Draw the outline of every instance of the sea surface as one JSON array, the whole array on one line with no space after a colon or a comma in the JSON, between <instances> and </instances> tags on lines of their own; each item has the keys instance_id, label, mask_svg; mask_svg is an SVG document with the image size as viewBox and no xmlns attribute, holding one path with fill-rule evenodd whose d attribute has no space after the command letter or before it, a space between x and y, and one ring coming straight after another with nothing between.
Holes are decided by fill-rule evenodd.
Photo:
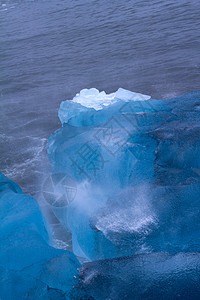
<instances>
[{"instance_id":1,"label":"sea surface","mask_svg":"<svg viewBox=\"0 0 200 300\"><path fill-rule=\"evenodd\" d=\"M120 87L134 91L148 94L157 99L169 98L200 89L200 1L196 0L159 0L146 1L142 0L100 0L81 0L17 1L0 0L0 143L0 171L20 185L25 193L36 196L40 192L41 186L50 169L46 153L46 142L49 135L61 126L57 116L59 105L62 100L70 99L83 88L95 87L108 93L115 91Z\"/></svg>"}]
</instances>

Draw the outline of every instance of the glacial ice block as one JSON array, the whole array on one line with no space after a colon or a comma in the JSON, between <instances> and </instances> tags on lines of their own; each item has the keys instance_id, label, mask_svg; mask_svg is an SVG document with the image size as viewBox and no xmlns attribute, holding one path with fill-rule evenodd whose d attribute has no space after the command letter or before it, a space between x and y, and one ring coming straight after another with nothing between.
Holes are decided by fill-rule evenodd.
<instances>
[{"instance_id":1,"label":"glacial ice block","mask_svg":"<svg viewBox=\"0 0 200 300\"><path fill-rule=\"evenodd\" d=\"M200 208L199 200L200 184L200 160L199 156L200 146L200 127L199 122L200 92L190 93L177 98L162 100L155 100L139 96L136 100L130 93L119 90L119 100L115 95L110 104L97 110L94 107L87 107L88 103L84 105L84 96L79 102L67 101L61 104L60 113L63 119L63 127L50 136L48 142L48 152L53 174L62 173L72 177L77 183L77 193L73 202L68 206L64 208L65 213L57 215L61 223L72 231L73 252L90 260L102 259L147 252L164 251L175 253L182 251L200 251L200 240L199 236L200 224L198 212ZM89 101L92 106L92 95ZM94 104L97 101L94 94ZM66 105L66 111L61 109Z\"/></svg>"},{"instance_id":2,"label":"glacial ice block","mask_svg":"<svg viewBox=\"0 0 200 300\"><path fill-rule=\"evenodd\" d=\"M1 246L0 249L0 299L4 300L40 299L67 299L69 293L74 283L73 276L77 274L77 270L79 263L74 255L70 252L52 248L48 243L48 236L42 215L36 200L23 194L20 188L13 182L0 173L0 216L1 220L0 235Z\"/></svg>"}]
</instances>

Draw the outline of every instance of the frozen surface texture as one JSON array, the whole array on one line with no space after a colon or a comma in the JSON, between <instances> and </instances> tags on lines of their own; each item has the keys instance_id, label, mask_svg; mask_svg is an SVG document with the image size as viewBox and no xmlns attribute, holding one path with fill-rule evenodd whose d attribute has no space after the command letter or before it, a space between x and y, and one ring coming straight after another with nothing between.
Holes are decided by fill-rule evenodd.
<instances>
[{"instance_id":1,"label":"frozen surface texture","mask_svg":"<svg viewBox=\"0 0 200 300\"><path fill-rule=\"evenodd\" d=\"M103 300L107 299L114 300L122 300L166 299L199 299L200 291L200 282L199 278L200 268L200 253L179 253L175 255L172 255L168 253L151 253L132 256L88 263L82 266L80 270L80 281L74 290L74 299L88 299Z\"/></svg>"},{"instance_id":2,"label":"frozen surface texture","mask_svg":"<svg viewBox=\"0 0 200 300\"><path fill-rule=\"evenodd\" d=\"M121 89L109 96L92 89L82 91L71 101L66 101L61 104L59 115L64 126L49 137L48 146L48 153L54 174L63 173L73 178L77 184L77 193L74 201L64 208L62 213L54 210L62 224L72 232L73 253L89 260L95 260L149 252L164 251L175 253L183 251L195 252L200 250L200 221L199 217L200 171L200 125L199 121L200 113L200 92L190 93L177 98L162 100L154 100L147 96L140 95Z\"/></svg>"},{"instance_id":3,"label":"frozen surface texture","mask_svg":"<svg viewBox=\"0 0 200 300\"><path fill-rule=\"evenodd\" d=\"M20 187L4 176L0 174L0 216L1 220L0 235L0 300L43 299L67 299L74 283L73 276L77 274L79 265L78 261L73 254L67 251L52 248L48 243L48 236L42 216L37 202L29 196L23 195Z\"/></svg>"}]
</instances>

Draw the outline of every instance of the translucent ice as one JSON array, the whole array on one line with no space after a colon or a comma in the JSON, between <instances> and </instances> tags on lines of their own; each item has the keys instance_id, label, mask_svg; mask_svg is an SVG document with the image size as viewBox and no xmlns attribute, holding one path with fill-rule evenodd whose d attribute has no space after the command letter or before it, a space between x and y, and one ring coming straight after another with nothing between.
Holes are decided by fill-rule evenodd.
<instances>
[{"instance_id":1,"label":"translucent ice","mask_svg":"<svg viewBox=\"0 0 200 300\"><path fill-rule=\"evenodd\" d=\"M134 101L139 101L148 100L152 97L138 93L136 93L120 88L114 93L108 94L104 92L100 92L94 88L89 89L84 89L79 92L72 100L63 101L60 106L59 112L58 113L61 123L67 123L71 125L77 126L81 126L90 125L95 121L98 123L102 121L102 119L106 118L106 115L112 114L112 110L111 106L115 103L121 101L119 102ZM103 114L102 112L103 108L104 110ZM105 107L107 110L105 111Z\"/></svg>"},{"instance_id":2,"label":"translucent ice","mask_svg":"<svg viewBox=\"0 0 200 300\"><path fill-rule=\"evenodd\" d=\"M52 248L48 243L48 236L42 215L36 201L32 198L23 194L19 186L4 176L0 174L0 216L1 220L0 235L1 246L0 249L0 299L5 300L9 300L14 299L18 300L25 299L67 299L74 282L73 276L77 274L77 267L79 267L79 263L73 254L67 251Z\"/></svg>"},{"instance_id":3,"label":"translucent ice","mask_svg":"<svg viewBox=\"0 0 200 300\"><path fill-rule=\"evenodd\" d=\"M152 299L185 299L199 299L200 291L199 273L200 271L200 253L181 253L174 255L167 253L152 253L150 254L146 254L107 260L93 262L83 265L80 270L80 281L74 290L74 299L88 299L103 300L108 299L113 300Z\"/></svg>"},{"instance_id":4,"label":"translucent ice","mask_svg":"<svg viewBox=\"0 0 200 300\"><path fill-rule=\"evenodd\" d=\"M61 104L59 115L64 126L49 137L48 146L48 151L53 173L65 173L76 181L78 187L76 196L73 202L61 212L54 209L55 213L62 224L72 232L73 253L91 260L155 251L168 251L174 253L181 251L200 251L200 240L199 236L200 224L198 212L200 208L199 200L200 184L200 160L199 156L200 146L200 126L199 120L200 92L189 93L178 98L163 100L154 100L147 96L143 96L119 89L115 94L107 95L101 94L96 90L84 91L77 95L73 101L66 101Z\"/></svg>"}]
</instances>

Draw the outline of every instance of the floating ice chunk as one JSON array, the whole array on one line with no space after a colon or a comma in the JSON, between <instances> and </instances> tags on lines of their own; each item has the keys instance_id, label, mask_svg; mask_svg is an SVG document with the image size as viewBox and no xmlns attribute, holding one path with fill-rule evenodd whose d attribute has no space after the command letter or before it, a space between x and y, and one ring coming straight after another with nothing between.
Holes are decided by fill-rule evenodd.
<instances>
[{"instance_id":1,"label":"floating ice chunk","mask_svg":"<svg viewBox=\"0 0 200 300\"><path fill-rule=\"evenodd\" d=\"M99 90L95 88L90 88L92 89L84 89L79 92L73 99L72 101L78 103L80 103L82 106L90 108L94 108L96 110L100 110L104 108L106 106L113 104L119 100L128 101L141 101L148 100L152 97L138 93L132 92L131 91L120 88L115 92L110 94L106 94L104 91L100 92L99 91Z\"/></svg>"},{"instance_id":2,"label":"floating ice chunk","mask_svg":"<svg viewBox=\"0 0 200 300\"><path fill-rule=\"evenodd\" d=\"M100 92L95 88L90 89L84 89L79 92L72 100L67 100L62 102L60 106L59 113L58 113L61 123L66 123L70 124L74 126L80 126L81 122L87 125L91 125L90 119L95 120L101 120L102 110L106 108L112 110L112 106L118 102L141 101L148 100L152 97L138 93L133 92L120 88L115 92L107 95L104 91Z\"/></svg>"}]
</instances>

